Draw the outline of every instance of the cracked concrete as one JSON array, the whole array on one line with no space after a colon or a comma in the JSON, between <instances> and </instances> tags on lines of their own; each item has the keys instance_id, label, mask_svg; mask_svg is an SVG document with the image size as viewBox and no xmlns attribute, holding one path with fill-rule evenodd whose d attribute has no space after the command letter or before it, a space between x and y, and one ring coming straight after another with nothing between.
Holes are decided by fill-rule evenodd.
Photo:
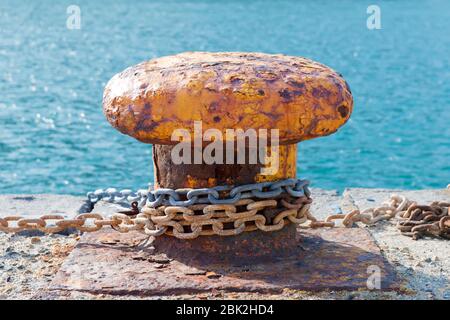
<instances>
[{"instance_id":1,"label":"cracked concrete","mask_svg":"<svg viewBox=\"0 0 450 320\"><path fill-rule=\"evenodd\" d=\"M366 228L372 235L385 256L395 267L400 276L405 278L409 289L416 294L417 299L450 299L450 240L428 238L417 240L402 235L397 231L395 219L388 221L382 221L372 226L358 225L361 227ZM450 189L428 190L415 190L411 191L395 190L350 188L344 191L341 201L341 207L346 213L353 208L362 210L379 205L383 202L388 200L392 194L402 195L413 201L422 204L430 203L434 201L450 201Z\"/></svg>"}]
</instances>

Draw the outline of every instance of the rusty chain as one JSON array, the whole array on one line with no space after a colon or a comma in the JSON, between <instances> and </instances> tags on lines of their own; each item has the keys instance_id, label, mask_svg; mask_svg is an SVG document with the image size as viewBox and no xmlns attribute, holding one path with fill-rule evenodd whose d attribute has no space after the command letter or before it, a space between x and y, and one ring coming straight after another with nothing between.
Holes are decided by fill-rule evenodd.
<instances>
[{"instance_id":1,"label":"rusty chain","mask_svg":"<svg viewBox=\"0 0 450 320\"><path fill-rule=\"evenodd\" d=\"M403 235L418 239L428 236L450 239L450 203L442 202L434 202L427 206L422 206L410 201L403 196L392 195L390 201L379 207L362 210L354 210L346 214L337 214L329 216L324 221L320 221L311 214L309 210L312 201L309 196L295 197L288 195L282 195L274 199L261 200L257 199L241 199L233 204L198 204L187 206L160 206L155 208L151 206L145 206L139 211L137 203L133 203L133 210L116 213L109 217L96 213L84 213L79 215L74 219L66 219L60 215L45 215L38 218L27 218L19 216L12 216L0 218L0 231L7 232L19 232L25 230L37 230L47 233L54 233L62 231L68 228L74 228L83 232L96 232L107 225L119 232L139 231L151 236L158 236L165 234L183 239L193 239L199 236L215 235L230 236L259 229L266 232L279 230L289 223L296 223L302 228L337 227L336 221L341 220L343 226L349 228L358 222L368 225L373 225L380 221L398 217L397 227ZM276 208L278 213L274 216L269 215L264 211Z\"/></svg>"},{"instance_id":2,"label":"rusty chain","mask_svg":"<svg viewBox=\"0 0 450 320\"><path fill-rule=\"evenodd\" d=\"M402 219L397 223L397 227L403 234L411 237L416 240L425 237L425 236L445 238L450 240L450 202L434 202L429 205L422 205L412 204L407 210L402 212L401 217Z\"/></svg>"},{"instance_id":3,"label":"rusty chain","mask_svg":"<svg viewBox=\"0 0 450 320\"><path fill-rule=\"evenodd\" d=\"M108 225L119 232L139 231L151 236L159 236L163 234L171 235L181 239L193 239L202 235L214 235L229 236L259 229L266 232L279 230L289 223L302 223L307 220L306 213L311 202L308 198L304 197L303 204L298 209L286 208L282 206L280 201L274 199L266 200L241 199L233 205L227 204L199 204L187 207L177 206L161 206L157 208L145 207L140 213L131 216L124 213L115 213L108 219L97 213L86 213L78 215L75 219L65 219L59 215L46 215L39 218L28 219L18 216L0 218L0 230L4 232L19 232L25 230L37 230L47 233L56 233L68 228L74 228L83 232L95 232ZM279 213L272 217L260 213L267 208L278 208ZM9 222L15 222L14 226Z\"/></svg>"},{"instance_id":4,"label":"rusty chain","mask_svg":"<svg viewBox=\"0 0 450 320\"><path fill-rule=\"evenodd\" d=\"M314 228L323 227L336 227L336 220L342 220L342 224L344 227L351 228L355 223L360 222L366 225L372 225L383 220L390 220L400 213L407 209L411 203L406 197L393 194L391 197L389 202L381 204L382 206L373 208L369 208L362 211L357 209L353 210L346 214L337 214L328 216L325 221L319 221L311 215L310 218L311 222L310 227Z\"/></svg>"},{"instance_id":5,"label":"rusty chain","mask_svg":"<svg viewBox=\"0 0 450 320\"><path fill-rule=\"evenodd\" d=\"M426 236L446 239L450 239L450 203L446 202L434 202L429 205L419 205L415 202L409 201L406 197L393 194L389 201L376 208L369 208L362 211L356 209L344 215L339 214L328 216L325 221L319 221L314 217L310 215L307 216L311 222L308 227L314 228L325 227L336 227L335 220L342 220L342 225L348 228L352 227L355 223L360 222L367 225L373 225L378 222L384 220L389 220L395 217L398 217L397 227L401 234L407 236L411 237L415 240L422 238Z\"/></svg>"}]
</instances>

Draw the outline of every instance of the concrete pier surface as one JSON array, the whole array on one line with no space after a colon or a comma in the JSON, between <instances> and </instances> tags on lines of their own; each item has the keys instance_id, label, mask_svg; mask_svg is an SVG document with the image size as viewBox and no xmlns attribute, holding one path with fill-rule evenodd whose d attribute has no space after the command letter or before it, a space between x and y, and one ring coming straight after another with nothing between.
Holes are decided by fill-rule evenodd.
<instances>
[{"instance_id":1,"label":"concrete pier surface","mask_svg":"<svg viewBox=\"0 0 450 320\"><path fill-rule=\"evenodd\" d=\"M153 299L157 298L170 299L262 299L266 298L275 299L441 299L450 300L450 240L428 238L417 240L401 235L395 226L395 219L388 221L382 221L373 226L359 225L355 228L363 228L368 231L385 259L394 268L399 280L398 289L386 291L370 288L365 288L352 291L338 290L304 291L289 289L276 293L235 292L216 290L194 294L137 296L132 291L114 295L97 292L89 292L73 290L59 290L54 284L55 278L61 277L57 274L65 271L68 263L83 235L76 232L68 232L64 234L42 235L34 233L8 234L0 233L0 299ZM377 189L348 188L341 194L334 190L312 189L313 204L311 213L321 220L332 214L345 213L355 208L362 209L379 206L394 193L402 195L421 204L428 204L433 201L450 201L450 189L420 190L412 191ZM91 210L85 198L66 195L0 195L0 216L22 215L33 216L48 214L62 214L67 217L73 217L80 213ZM93 212L107 215L117 211L119 205L100 202L93 207Z\"/></svg>"}]
</instances>

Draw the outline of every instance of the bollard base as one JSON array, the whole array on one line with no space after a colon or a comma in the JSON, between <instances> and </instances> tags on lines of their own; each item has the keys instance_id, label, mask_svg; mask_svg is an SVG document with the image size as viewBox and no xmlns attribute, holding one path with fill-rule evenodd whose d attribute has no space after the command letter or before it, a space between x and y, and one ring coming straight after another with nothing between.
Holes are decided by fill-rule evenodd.
<instances>
[{"instance_id":1,"label":"bollard base","mask_svg":"<svg viewBox=\"0 0 450 320\"><path fill-rule=\"evenodd\" d=\"M49 290L61 294L73 291L101 294L147 296L164 296L186 294L195 294L214 290L230 292L267 293L281 293L285 289L316 291L327 290L352 290L367 289L368 270L374 266L379 268L381 279L381 290L397 290L401 284L392 268L382 256L379 249L370 235L366 230L358 228L336 228L332 229L303 230L296 235L295 244L285 254L268 257L257 262L250 259L228 259L224 261L208 261L201 259L183 259L187 254L175 259L173 255L178 252L177 246L169 247L162 238L154 244L146 245L141 242L146 239L142 234L133 232L122 234L106 229L93 233L85 234L67 259L50 285ZM248 251L248 256L259 255L257 251Z\"/></svg>"},{"instance_id":2,"label":"bollard base","mask_svg":"<svg viewBox=\"0 0 450 320\"><path fill-rule=\"evenodd\" d=\"M273 232L254 231L256 232L244 232L236 236L201 236L193 240L184 240L169 236L165 236L157 237L153 243L156 252L162 253L166 255L170 258L192 266L201 266L212 263L228 265L239 264L243 263L248 264L267 262L273 261L274 258L288 256L295 253L298 248L298 235L295 224L289 224L279 231Z\"/></svg>"}]
</instances>

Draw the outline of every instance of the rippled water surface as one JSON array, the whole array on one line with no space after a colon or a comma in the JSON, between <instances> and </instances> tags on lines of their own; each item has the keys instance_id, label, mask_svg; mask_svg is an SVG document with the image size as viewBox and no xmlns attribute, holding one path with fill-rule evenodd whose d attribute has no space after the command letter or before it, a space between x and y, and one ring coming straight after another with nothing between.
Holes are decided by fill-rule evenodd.
<instances>
[{"instance_id":1,"label":"rippled water surface","mask_svg":"<svg viewBox=\"0 0 450 320\"><path fill-rule=\"evenodd\" d=\"M343 74L351 86L355 101L355 109L350 121L335 135L301 143L299 147L298 175L311 179L316 187L343 189L349 186L403 188L426 188L443 187L450 183L450 1L377 1L381 8L382 29L370 31L366 28L367 8L373 1L83 1L24 1L0 0L0 193L64 193L81 194L92 189L110 186L133 188L144 187L152 180L151 148L117 132L106 122L101 109L103 86L114 74L129 66L150 58L191 50L220 51L256 51L305 56L326 64ZM81 7L81 30L67 30L66 25L66 7L75 3Z\"/></svg>"}]
</instances>

